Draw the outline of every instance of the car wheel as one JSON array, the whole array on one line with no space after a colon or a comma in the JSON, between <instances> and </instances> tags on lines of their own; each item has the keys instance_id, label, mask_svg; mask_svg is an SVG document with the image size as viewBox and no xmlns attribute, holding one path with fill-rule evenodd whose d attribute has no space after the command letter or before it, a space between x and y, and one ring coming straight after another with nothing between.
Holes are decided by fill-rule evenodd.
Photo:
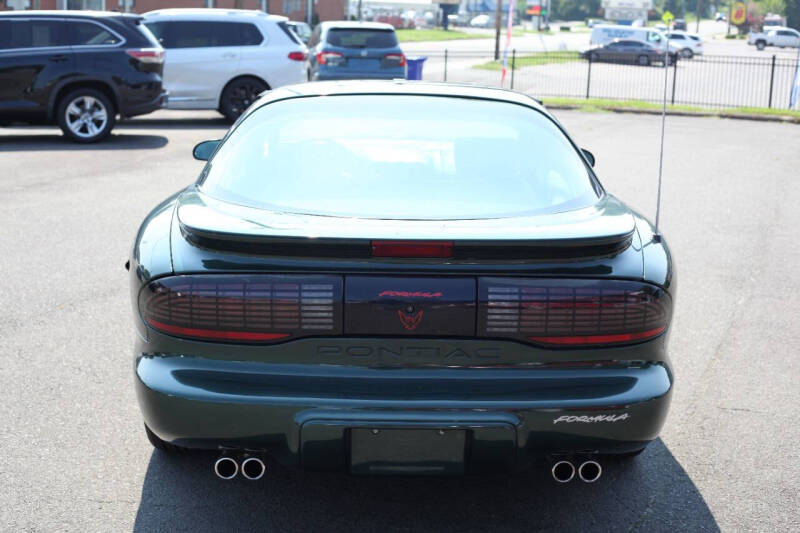
<instances>
[{"instance_id":1,"label":"car wheel","mask_svg":"<svg viewBox=\"0 0 800 533\"><path fill-rule=\"evenodd\" d=\"M91 143L99 141L108 136L115 124L116 117L113 107L109 99L98 90L86 88L87 89L78 89L67 94L60 102L58 108L58 124L66 136L75 142L84 143Z\"/></svg>"},{"instance_id":2,"label":"car wheel","mask_svg":"<svg viewBox=\"0 0 800 533\"><path fill-rule=\"evenodd\" d=\"M650 64L650 60L649 56L645 55L639 55L637 59L637 63L642 66L649 66Z\"/></svg>"},{"instance_id":3,"label":"car wheel","mask_svg":"<svg viewBox=\"0 0 800 533\"><path fill-rule=\"evenodd\" d=\"M686 48L681 50L681 57L688 59L694 58L693 57L694 53L693 52L690 48Z\"/></svg>"},{"instance_id":4,"label":"car wheel","mask_svg":"<svg viewBox=\"0 0 800 533\"><path fill-rule=\"evenodd\" d=\"M182 453L187 453L188 449L183 447L177 446L162 440L151 431L149 427L145 423L145 430L147 438L154 448L158 449L167 453L173 454Z\"/></svg>"},{"instance_id":5,"label":"car wheel","mask_svg":"<svg viewBox=\"0 0 800 533\"><path fill-rule=\"evenodd\" d=\"M232 122L236 120L258 97L263 92L268 89L267 85L258 79L249 77L243 77L232 81L227 85L222 94L221 101L220 110L227 119Z\"/></svg>"},{"instance_id":6,"label":"car wheel","mask_svg":"<svg viewBox=\"0 0 800 533\"><path fill-rule=\"evenodd\" d=\"M757 41L756 44L756 48L759 50L764 50L766 46L766 45L765 41Z\"/></svg>"}]
</instances>

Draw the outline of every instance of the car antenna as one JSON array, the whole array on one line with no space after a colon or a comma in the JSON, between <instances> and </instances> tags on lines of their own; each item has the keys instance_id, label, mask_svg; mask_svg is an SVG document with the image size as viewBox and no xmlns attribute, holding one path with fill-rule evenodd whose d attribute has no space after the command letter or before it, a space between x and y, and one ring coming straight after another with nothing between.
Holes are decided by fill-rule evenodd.
<instances>
[{"instance_id":1,"label":"car antenna","mask_svg":"<svg viewBox=\"0 0 800 533\"><path fill-rule=\"evenodd\" d=\"M668 31L664 44L665 48L664 57L664 83L662 107L661 135L658 173L657 200L655 222L655 229L653 237L653 242L660 242L662 237L659 231L661 196L662 185L663 163L665 128L666 107L668 79L668 69L670 57L669 44L669 40L670 36ZM673 17L671 13L666 11L663 16L664 21L668 23L668 30L671 26Z\"/></svg>"}]
</instances>

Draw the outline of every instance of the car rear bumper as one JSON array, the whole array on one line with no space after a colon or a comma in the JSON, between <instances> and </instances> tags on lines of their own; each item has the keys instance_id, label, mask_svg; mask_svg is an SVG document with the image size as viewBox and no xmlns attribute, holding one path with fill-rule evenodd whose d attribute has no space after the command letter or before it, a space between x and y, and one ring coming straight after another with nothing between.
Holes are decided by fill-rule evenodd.
<instances>
[{"instance_id":1,"label":"car rear bumper","mask_svg":"<svg viewBox=\"0 0 800 533\"><path fill-rule=\"evenodd\" d=\"M406 79L406 69L391 69L387 71L349 71L343 70L317 71L313 76L313 81L349 80L368 79L383 79L387 80L398 79Z\"/></svg>"},{"instance_id":2,"label":"car rear bumper","mask_svg":"<svg viewBox=\"0 0 800 533\"><path fill-rule=\"evenodd\" d=\"M168 91L162 91L157 97L145 102L129 103L121 108L121 115L125 117L132 117L150 113L167 107L168 99Z\"/></svg>"},{"instance_id":3,"label":"car rear bumper","mask_svg":"<svg viewBox=\"0 0 800 533\"><path fill-rule=\"evenodd\" d=\"M225 447L264 450L282 464L320 470L346 471L351 468L350 445L358 430L374 432L389 429L451 431L462 432L468 443L463 461L465 472L521 470L552 453L623 453L638 450L657 437L665 419L671 396L672 375L664 364L647 364L637 367L591 365L572 368L392 368L226 361L196 357L139 355L135 363L137 394L147 426L162 439L184 447L210 449Z\"/></svg>"}]
</instances>

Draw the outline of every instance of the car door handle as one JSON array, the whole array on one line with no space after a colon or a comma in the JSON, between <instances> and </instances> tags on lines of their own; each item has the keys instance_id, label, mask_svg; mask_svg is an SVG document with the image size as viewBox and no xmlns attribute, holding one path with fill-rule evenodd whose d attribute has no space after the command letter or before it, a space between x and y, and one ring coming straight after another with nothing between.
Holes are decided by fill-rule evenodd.
<instances>
[{"instance_id":1,"label":"car door handle","mask_svg":"<svg viewBox=\"0 0 800 533\"><path fill-rule=\"evenodd\" d=\"M67 61L68 59L68 55L64 54L60 54L52 56L49 57L49 61L54 62L60 62Z\"/></svg>"},{"instance_id":2,"label":"car door handle","mask_svg":"<svg viewBox=\"0 0 800 533\"><path fill-rule=\"evenodd\" d=\"M237 54L228 52L230 53L224 53L222 56L222 57L227 59L236 58L237 56Z\"/></svg>"}]
</instances>

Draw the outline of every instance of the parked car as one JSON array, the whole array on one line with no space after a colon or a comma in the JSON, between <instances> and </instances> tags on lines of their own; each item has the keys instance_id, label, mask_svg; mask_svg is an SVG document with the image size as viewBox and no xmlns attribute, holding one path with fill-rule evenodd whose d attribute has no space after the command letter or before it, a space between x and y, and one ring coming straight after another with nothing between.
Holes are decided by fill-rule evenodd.
<instances>
[{"instance_id":1,"label":"parked car","mask_svg":"<svg viewBox=\"0 0 800 533\"><path fill-rule=\"evenodd\" d=\"M145 13L145 23L165 49L164 83L171 96L167 106L172 109L214 109L222 113L228 120L233 121L264 91L285 85L305 81L307 72L307 49L299 38L289 27L287 18L257 11L222 9L165 9Z\"/></svg>"},{"instance_id":2,"label":"parked car","mask_svg":"<svg viewBox=\"0 0 800 533\"><path fill-rule=\"evenodd\" d=\"M696 55L703 55L703 44L700 35L679 31L674 31L667 34L666 35L671 45L675 45L679 50L681 57L690 59Z\"/></svg>"},{"instance_id":3,"label":"parked car","mask_svg":"<svg viewBox=\"0 0 800 533\"><path fill-rule=\"evenodd\" d=\"M197 182L158 205L142 223L129 262L135 329L135 378L137 394L150 443L161 450L207 449L221 453L213 463L219 478L263 477L267 456L289 466L364 474L452 474L522 470L544 460L556 481L597 481L605 457L635 455L656 438L666 418L674 376L666 350L675 290L669 249L650 223L604 189L592 169L594 155L578 147L553 117L531 97L515 92L461 85L364 81L308 84L270 91L253 104L226 138L196 145L195 158L209 161Z\"/></svg>"},{"instance_id":4,"label":"parked car","mask_svg":"<svg viewBox=\"0 0 800 533\"><path fill-rule=\"evenodd\" d=\"M748 45L755 45L758 50L762 50L769 46L774 46L782 48L790 47L795 48L800 47L800 32L794 29L786 27L775 27L763 32L750 32L748 39Z\"/></svg>"},{"instance_id":5,"label":"parked car","mask_svg":"<svg viewBox=\"0 0 800 533\"><path fill-rule=\"evenodd\" d=\"M141 17L115 13L56 11L49 12L27 11L0 13L0 126L14 123L33 124L57 124L68 138L81 143L96 142L108 136L115 125L117 116L128 117L149 113L160 108L166 99L162 84L163 51L150 33L141 23Z\"/></svg>"},{"instance_id":6,"label":"parked car","mask_svg":"<svg viewBox=\"0 0 800 533\"><path fill-rule=\"evenodd\" d=\"M488 28L494 26L494 18L486 14L481 14L472 18L469 23L470 27Z\"/></svg>"},{"instance_id":7,"label":"parked car","mask_svg":"<svg viewBox=\"0 0 800 533\"><path fill-rule=\"evenodd\" d=\"M390 24L371 22L341 21L326 21L316 27L309 42L309 80L315 81L339 79L388 79L405 78L407 66L406 58L398 43L394 28Z\"/></svg>"},{"instance_id":8,"label":"parked car","mask_svg":"<svg viewBox=\"0 0 800 533\"><path fill-rule=\"evenodd\" d=\"M663 47L656 47L650 44L639 41L631 40L615 40L608 44L592 46L582 52L581 56L594 62L632 63L644 66L648 66L652 63L659 63L663 64L665 55ZM677 61L678 53L675 51L670 51L669 56L670 65Z\"/></svg>"},{"instance_id":9,"label":"parked car","mask_svg":"<svg viewBox=\"0 0 800 533\"><path fill-rule=\"evenodd\" d=\"M685 20L686 19L674 19L672 27L673 30L682 31L686 31L687 29L687 24Z\"/></svg>"},{"instance_id":10,"label":"parked car","mask_svg":"<svg viewBox=\"0 0 800 533\"><path fill-rule=\"evenodd\" d=\"M288 20L286 23L289 28L297 35L304 44L308 42L311 36L312 32L311 26L307 23L303 22Z\"/></svg>"},{"instance_id":11,"label":"parked car","mask_svg":"<svg viewBox=\"0 0 800 533\"><path fill-rule=\"evenodd\" d=\"M727 19L727 14L720 12L716 12L715 15L714 20L718 22L721 21L726 21Z\"/></svg>"}]
</instances>

